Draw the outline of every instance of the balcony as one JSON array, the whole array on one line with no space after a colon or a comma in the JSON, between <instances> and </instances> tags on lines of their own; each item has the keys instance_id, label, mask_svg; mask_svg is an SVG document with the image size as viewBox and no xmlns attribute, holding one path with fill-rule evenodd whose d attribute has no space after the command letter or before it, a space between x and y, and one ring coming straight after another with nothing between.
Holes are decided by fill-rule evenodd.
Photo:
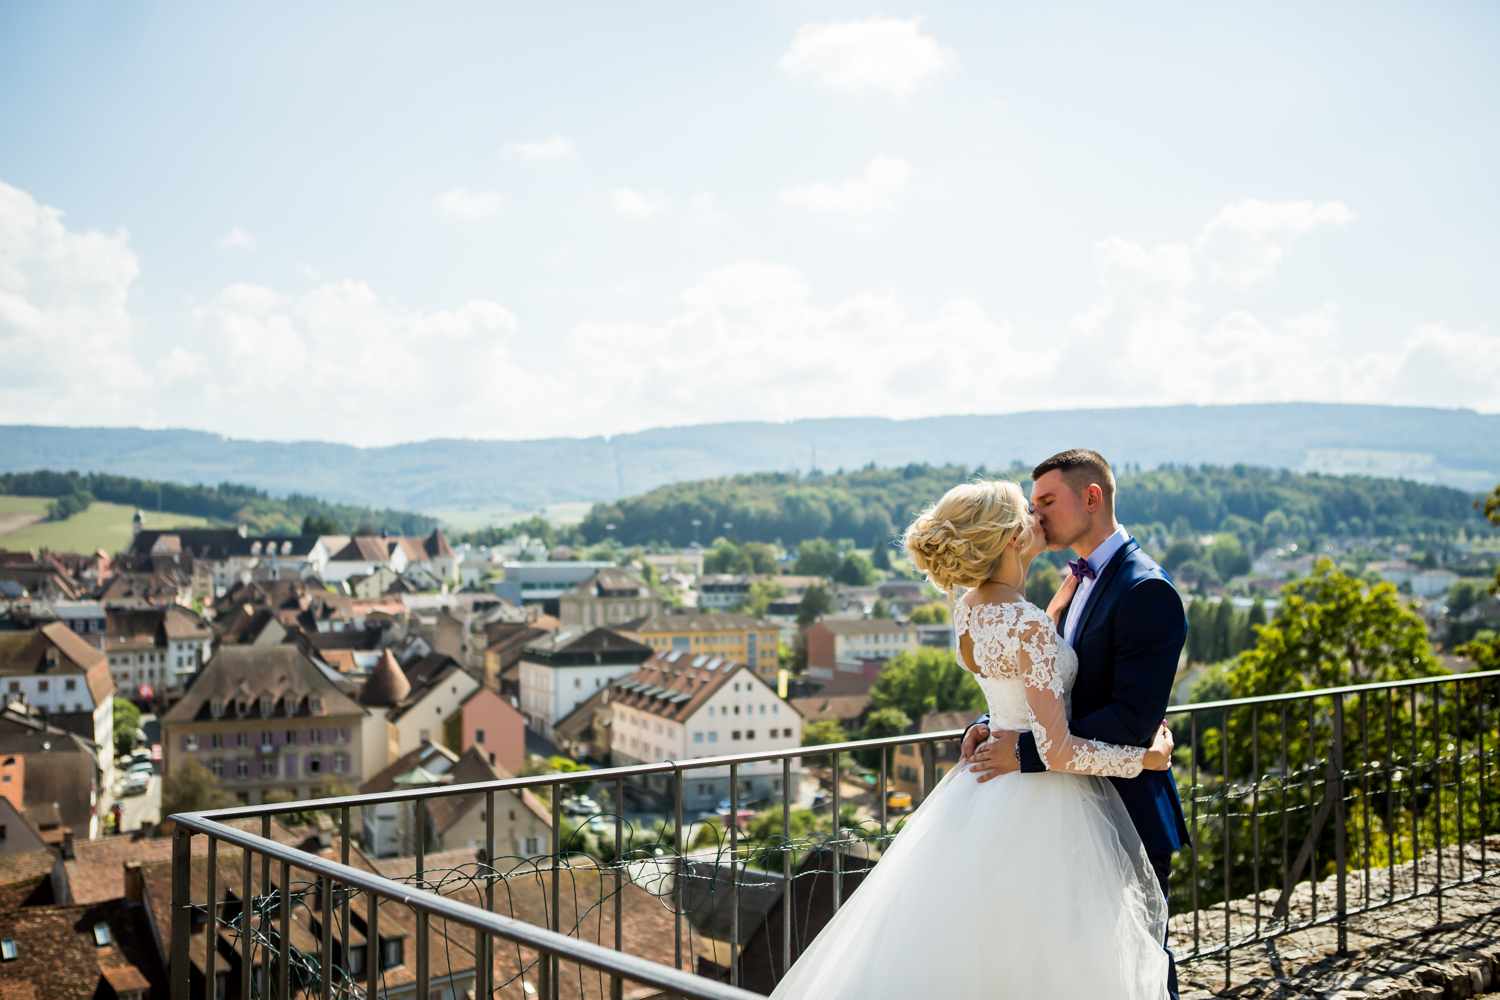
<instances>
[{"instance_id":1,"label":"balcony","mask_svg":"<svg viewBox=\"0 0 1500 1000\"><path fill-rule=\"evenodd\" d=\"M888 810L887 787L897 747L913 746L920 756L920 791L934 788L942 749L962 736L955 730L817 748L831 795L814 817L779 800L746 819L738 801L741 767L767 762L789 776L795 757L815 765L812 748L655 764L178 815L174 835L170 974L173 1000L202 996L205 983L217 983L224 997L480 996L537 998L681 996L695 1000L744 1000L767 993L879 860L905 819ZM1173 707L1168 717L1178 737L1178 786L1194 845L1177 853L1171 880L1172 944L1180 962L1228 968L1234 953L1290 933L1328 926L1344 949L1349 918L1416 899L1434 900L1439 923L1445 891L1493 877L1485 841L1500 821L1494 789L1500 676L1498 671ZM484 852L430 854L421 840L415 857L372 862L341 832L362 829L361 811L388 803L409 803L421 823L450 796L484 796ZM496 837L496 796L528 788L551 802L551 845L541 857L509 857ZM699 769L728 767L732 802L717 828L683 815L683 787ZM273 822L312 809L332 817L328 843L291 847L271 836ZM668 786L667 811L650 826L630 820L616 807L649 782ZM587 784L604 811L565 827L562 791ZM855 754L869 764L868 782L832 779ZM388 964L387 940L405 940L402 961ZM229 822L258 819L259 836Z\"/></svg>"}]
</instances>

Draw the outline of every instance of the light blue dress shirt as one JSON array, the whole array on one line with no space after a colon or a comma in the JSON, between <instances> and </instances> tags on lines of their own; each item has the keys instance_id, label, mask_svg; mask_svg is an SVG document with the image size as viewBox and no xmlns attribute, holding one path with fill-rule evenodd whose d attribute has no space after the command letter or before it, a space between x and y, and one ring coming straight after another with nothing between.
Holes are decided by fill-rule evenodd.
<instances>
[{"instance_id":1,"label":"light blue dress shirt","mask_svg":"<svg viewBox=\"0 0 1500 1000\"><path fill-rule=\"evenodd\" d=\"M1089 596L1097 581L1097 576L1119 550L1129 539L1125 529L1117 526L1115 532L1104 541L1087 557L1086 561L1096 574L1095 578L1081 580L1068 609L1065 620L1063 638L1071 646Z\"/></svg>"}]
</instances>

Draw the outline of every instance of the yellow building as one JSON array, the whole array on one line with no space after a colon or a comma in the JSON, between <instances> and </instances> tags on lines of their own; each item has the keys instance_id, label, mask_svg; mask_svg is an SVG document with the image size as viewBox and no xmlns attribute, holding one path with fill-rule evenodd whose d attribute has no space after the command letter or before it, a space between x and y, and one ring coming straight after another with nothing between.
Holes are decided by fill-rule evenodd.
<instances>
[{"instance_id":1,"label":"yellow building","mask_svg":"<svg viewBox=\"0 0 1500 1000\"><path fill-rule=\"evenodd\" d=\"M616 631L660 651L678 650L695 654L711 655L750 665L759 677L775 685L779 663L777 654L779 629L777 625L747 615L726 613L693 613L689 614L655 614L618 626Z\"/></svg>"}]
</instances>

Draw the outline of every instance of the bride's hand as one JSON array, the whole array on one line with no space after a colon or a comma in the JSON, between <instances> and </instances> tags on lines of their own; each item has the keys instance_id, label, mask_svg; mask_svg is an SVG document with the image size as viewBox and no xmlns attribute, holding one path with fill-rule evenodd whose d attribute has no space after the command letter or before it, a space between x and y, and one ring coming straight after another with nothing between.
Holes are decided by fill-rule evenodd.
<instances>
[{"instance_id":1,"label":"bride's hand","mask_svg":"<svg viewBox=\"0 0 1500 1000\"><path fill-rule=\"evenodd\" d=\"M1048 615L1052 617L1058 628L1062 627L1064 614L1073 597L1078 585L1078 579L1070 573L1064 577L1060 587L1049 603L1047 610Z\"/></svg>"},{"instance_id":2,"label":"bride's hand","mask_svg":"<svg viewBox=\"0 0 1500 1000\"><path fill-rule=\"evenodd\" d=\"M1171 766L1172 754L1175 746L1170 729L1164 723L1158 730L1155 740L1144 756L1142 765L1145 770L1165 771Z\"/></svg>"}]
</instances>

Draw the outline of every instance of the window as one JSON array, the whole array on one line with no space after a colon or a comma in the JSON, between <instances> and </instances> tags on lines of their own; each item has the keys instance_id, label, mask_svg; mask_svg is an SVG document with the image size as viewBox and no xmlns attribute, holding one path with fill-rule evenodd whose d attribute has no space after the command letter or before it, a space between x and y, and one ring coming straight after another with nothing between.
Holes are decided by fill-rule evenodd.
<instances>
[{"instance_id":1,"label":"window","mask_svg":"<svg viewBox=\"0 0 1500 1000\"><path fill-rule=\"evenodd\" d=\"M262 753L270 752L274 747L274 738L272 732L266 731L260 734L260 747Z\"/></svg>"},{"instance_id":2,"label":"window","mask_svg":"<svg viewBox=\"0 0 1500 1000\"><path fill-rule=\"evenodd\" d=\"M247 740L248 734L244 732L237 732L235 735L235 748L243 749L247 747Z\"/></svg>"},{"instance_id":3,"label":"window","mask_svg":"<svg viewBox=\"0 0 1500 1000\"><path fill-rule=\"evenodd\" d=\"M350 730L347 728L342 728L335 730L335 741L340 744L347 743L350 737Z\"/></svg>"},{"instance_id":4,"label":"window","mask_svg":"<svg viewBox=\"0 0 1500 1000\"><path fill-rule=\"evenodd\" d=\"M211 748L216 750L224 748L223 733L214 732L210 737L210 744Z\"/></svg>"},{"instance_id":5,"label":"window","mask_svg":"<svg viewBox=\"0 0 1500 1000\"><path fill-rule=\"evenodd\" d=\"M773 703L771 707L772 714L778 714L779 708L779 703Z\"/></svg>"},{"instance_id":6,"label":"window","mask_svg":"<svg viewBox=\"0 0 1500 1000\"><path fill-rule=\"evenodd\" d=\"M424 729L419 731L419 742L425 744L431 742L430 737L430 730Z\"/></svg>"},{"instance_id":7,"label":"window","mask_svg":"<svg viewBox=\"0 0 1500 1000\"><path fill-rule=\"evenodd\" d=\"M238 715L242 717L247 716L249 712L249 701L246 699L239 699L236 703L236 710Z\"/></svg>"},{"instance_id":8,"label":"window","mask_svg":"<svg viewBox=\"0 0 1500 1000\"><path fill-rule=\"evenodd\" d=\"M273 698L268 697L262 697L260 704L262 717L268 718L272 716L274 712L275 703Z\"/></svg>"},{"instance_id":9,"label":"window","mask_svg":"<svg viewBox=\"0 0 1500 1000\"><path fill-rule=\"evenodd\" d=\"M76 691L76 680L69 679L64 681L64 691Z\"/></svg>"},{"instance_id":10,"label":"window","mask_svg":"<svg viewBox=\"0 0 1500 1000\"><path fill-rule=\"evenodd\" d=\"M227 972L220 971L215 974L214 1000L227 1000L229 975Z\"/></svg>"},{"instance_id":11,"label":"window","mask_svg":"<svg viewBox=\"0 0 1500 1000\"><path fill-rule=\"evenodd\" d=\"M732 740L740 740L742 737L742 731L736 730L732 732Z\"/></svg>"},{"instance_id":12,"label":"window","mask_svg":"<svg viewBox=\"0 0 1500 1000\"><path fill-rule=\"evenodd\" d=\"M274 777L276 774L276 762L275 758L266 758L261 761L261 777Z\"/></svg>"},{"instance_id":13,"label":"window","mask_svg":"<svg viewBox=\"0 0 1500 1000\"><path fill-rule=\"evenodd\" d=\"M186 743L185 749L188 751L197 751L199 748L197 735L189 735L185 737Z\"/></svg>"},{"instance_id":14,"label":"window","mask_svg":"<svg viewBox=\"0 0 1500 1000\"><path fill-rule=\"evenodd\" d=\"M340 753L334 754L334 773L346 773L348 770L348 758L346 754Z\"/></svg>"},{"instance_id":15,"label":"window","mask_svg":"<svg viewBox=\"0 0 1500 1000\"><path fill-rule=\"evenodd\" d=\"M308 743L311 745L321 745L323 741L323 731L320 729L313 729L308 731Z\"/></svg>"},{"instance_id":16,"label":"window","mask_svg":"<svg viewBox=\"0 0 1500 1000\"><path fill-rule=\"evenodd\" d=\"M322 700L321 697L313 696L309 698L309 712L312 714L320 714L323 710Z\"/></svg>"},{"instance_id":17,"label":"window","mask_svg":"<svg viewBox=\"0 0 1500 1000\"><path fill-rule=\"evenodd\" d=\"M17 948L16 941L12 938L6 938L0 941L0 960L7 961L13 961L17 956Z\"/></svg>"},{"instance_id":18,"label":"window","mask_svg":"<svg viewBox=\"0 0 1500 1000\"><path fill-rule=\"evenodd\" d=\"M285 745L294 746L298 744L298 730L286 730L284 735L285 741Z\"/></svg>"},{"instance_id":19,"label":"window","mask_svg":"<svg viewBox=\"0 0 1500 1000\"><path fill-rule=\"evenodd\" d=\"M483 744L485 741L485 731L482 729L475 730L474 742L478 744Z\"/></svg>"},{"instance_id":20,"label":"window","mask_svg":"<svg viewBox=\"0 0 1500 1000\"><path fill-rule=\"evenodd\" d=\"M733 711L735 715L740 715L740 706L735 704Z\"/></svg>"},{"instance_id":21,"label":"window","mask_svg":"<svg viewBox=\"0 0 1500 1000\"><path fill-rule=\"evenodd\" d=\"M713 706L710 706L708 710L708 717L713 718L715 714L715 710Z\"/></svg>"},{"instance_id":22,"label":"window","mask_svg":"<svg viewBox=\"0 0 1500 1000\"><path fill-rule=\"evenodd\" d=\"M381 969L389 969L399 967L404 963L404 938L381 938Z\"/></svg>"},{"instance_id":23,"label":"window","mask_svg":"<svg viewBox=\"0 0 1500 1000\"><path fill-rule=\"evenodd\" d=\"M581 678L575 678L575 689L581 688Z\"/></svg>"},{"instance_id":24,"label":"window","mask_svg":"<svg viewBox=\"0 0 1500 1000\"><path fill-rule=\"evenodd\" d=\"M700 731L695 731L693 734L693 743L700 743L704 742L704 734Z\"/></svg>"},{"instance_id":25,"label":"window","mask_svg":"<svg viewBox=\"0 0 1500 1000\"><path fill-rule=\"evenodd\" d=\"M708 734L708 742L713 743L717 742L718 733L714 731L710 731Z\"/></svg>"},{"instance_id":26,"label":"window","mask_svg":"<svg viewBox=\"0 0 1500 1000\"><path fill-rule=\"evenodd\" d=\"M217 779L222 779L223 775L223 760L215 759L210 761L210 769L213 775Z\"/></svg>"},{"instance_id":27,"label":"window","mask_svg":"<svg viewBox=\"0 0 1500 1000\"><path fill-rule=\"evenodd\" d=\"M766 705L762 703L759 707L759 714L763 715L766 714Z\"/></svg>"},{"instance_id":28,"label":"window","mask_svg":"<svg viewBox=\"0 0 1500 1000\"><path fill-rule=\"evenodd\" d=\"M755 739L755 730L746 730L746 739Z\"/></svg>"},{"instance_id":29,"label":"window","mask_svg":"<svg viewBox=\"0 0 1500 1000\"><path fill-rule=\"evenodd\" d=\"M314 774L321 773L322 756L318 754L309 754L307 760L307 765L306 769L308 774Z\"/></svg>"},{"instance_id":30,"label":"window","mask_svg":"<svg viewBox=\"0 0 1500 1000\"><path fill-rule=\"evenodd\" d=\"M49 691L49 681L45 680L40 680L38 686L39 692L45 693Z\"/></svg>"},{"instance_id":31,"label":"window","mask_svg":"<svg viewBox=\"0 0 1500 1000\"><path fill-rule=\"evenodd\" d=\"M96 946L101 947L108 946L111 942L111 938L109 928L107 924L103 922L98 922L93 927L93 935Z\"/></svg>"},{"instance_id":32,"label":"window","mask_svg":"<svg viewBox=\"0 0 1500 1000\"><path fill-rule=\"evenodd\" d=\"M541 854L541 837L527 837L520 840L520 853L525 856L531 856Z\"/></svg>"},{"instance_id":33,"label":"window","mask_svg":"<svg viewBox=\"0 0 1500 1000\"><path fill-rule=\"evenodd\" d=\"M243 780L249 778L249 765L247 760L243 759L239 759L236 763L236 777Z\"/></svg>"},{"instance_id":34,"label":"window","mask_svg":"<svg viewBox=\"0 0 1500 1000\"><path fill-rule=\"evenodd\" d=\"M349 962L349 972L351 976L362 976L365 972L365 962L366 948L363 944L350 947Z\"/></svg>"}]
</instances>

